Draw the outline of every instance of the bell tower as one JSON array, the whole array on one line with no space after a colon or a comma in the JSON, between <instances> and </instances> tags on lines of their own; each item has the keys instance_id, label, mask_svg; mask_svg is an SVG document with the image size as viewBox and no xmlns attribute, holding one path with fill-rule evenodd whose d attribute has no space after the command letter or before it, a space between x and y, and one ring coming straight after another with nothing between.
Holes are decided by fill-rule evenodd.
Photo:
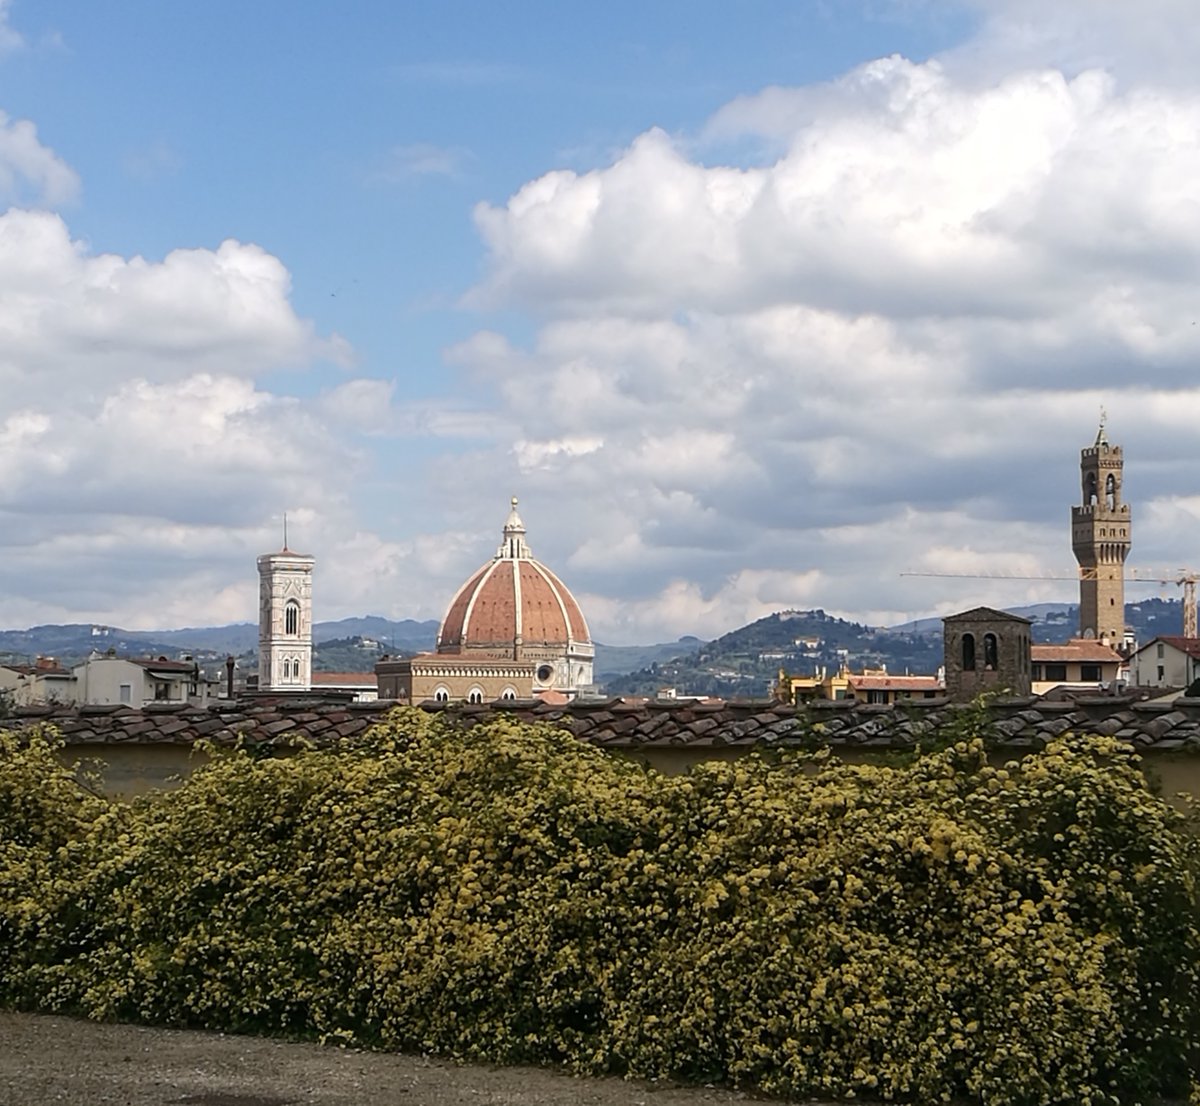
<instances>
[{"instance_id":1,"label":"bell tower","mask_svg":"<svg viewBox=\"0 0 1200 1106\"><path fill-rule=\"evenodd\" d=\"M314 559L311 555L294 553L287 548L285 535L284 547L280 552L258 556L257 562L260 584L259 669L258 686L260 691L311 691L312 649L312 580Z\"/></svg>"},{"instance_id":2,"label":"bell tower","mask_svg":"<svg viewBox=\"0 0 1200 1106\"><path fill-rule=\"evenodd\" d=\"M1124 631L1124 565L1131 546L1131 522L1129 505L1122 502L1122 448L1108 444L1103 414L1097 436L1093 446L1080 450L1082 505L1071 509L1072 548L1080 570L1080 637L1106 637L1114 644L1120 644Z\"/></svg>"}]
</instances>

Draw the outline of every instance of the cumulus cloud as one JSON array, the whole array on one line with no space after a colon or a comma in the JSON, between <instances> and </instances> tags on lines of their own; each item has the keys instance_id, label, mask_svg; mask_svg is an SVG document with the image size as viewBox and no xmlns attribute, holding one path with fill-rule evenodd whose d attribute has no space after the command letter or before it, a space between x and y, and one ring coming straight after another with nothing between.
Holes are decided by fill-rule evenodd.
<instances>
[{"instance_id":1,"label":"cumulus cloud","mask_svg":"<svg viewBox=\"0 0 1200 1106\"><path fill-rule=\"evenodd\" d=\"M72 240L63 218L51 212L11 209L0 217L0 385L7 388L34 371L45 386L52 379L76 392L99 393L131 375L160 380L201 372L250 375L270 369L301 366L318 357L344 358L344 342L318 338L311 323L296 316L289 302L290 276L280 261L259 247L227 240L216 249L175 249L161 261L89 253L85 244Z\"/></svg>"},{"instance_id":2,"label":"cumulus cloud","mask_svg":"<svg viewBox=\"0 0 1200 1106\"><path fill-rule=\"evenodd\" d=\"M546 171L475 213L486 265L466 301L496 321L445 354L459 394L409 400L387 380L344 379L303 399L273 393L263 376L347 353L292 310L286 266L252 244L178 250L158 260L92 254L49 209L0 215L0 387L11 400L0 416L0 531L11 535L0 563L0 595L41 594L20 609L51 621L56 611L126 612L135 625L253 610L252 556L277 541L273 521L285 507L320 558L319 608L435 618L464 576L493 553L511 493L519 494L533 549L577 591L600 641L715 634L778 608L815 606L880 625L969 606L1071 598L1071 584L1039 578L1071 573L1067 507L1078 498L1078 456L1107 405L1111 437L1125 447L1137 562L1196 567L1186 523L1200 512L1190 462L1200 410L1194 367L1200 360L1200 220L1191 184L1200 174L1200 82L1188 64L1200 45L1188 8L1173 0L1132 8L1115 0L963 0L981 19L972 42L931 61L881 57L818 86L765 88L728 102L694 135L651 126L593 172ZM52 207L73 198L79 183L28 124L0 126L0 188ZM373 452L379 438L420 435L433 461L388 483ZM404 539L378 533L349 492L360 479L410 519ZM401 175L454 172L453 150L402 148L389 167ZM102 604L81 583L101 556L126 567ZM411 79L474 80L475 70L409 70ZM999 573L1003 580L900 575L901 571L948 574ZM11 599L0 599L0 618L17 621Z\"/></svg>"},{"instance_id":3,"label":"cumulus cloud","mask_svg":"<svg viewBox=\"0 0 1200 1106\"><path fill-rule=\"evenodd\" d=\"M517 472L533 500L556 503L556 521L571 537L550 540L570 580L586 591L598 635L658 623L664 636L744 620L775 606L819 605L871 621L896 621L977 601L1005 604L1073 595L1064 582L901 578L900 570L1051 576L1072 571L1066 511L1077 495L1078 449L1090 442L1102 404L1112 411L1112 436L1127 448L1127 492L1134 502L1136 560L1194 560L1179 532L1157 520L1194 495L1188 429L1200 419L1193 366L1200 360L1199 211L1189 183L1200 170L1200 90L1195 82L1148 80L1135 62L1115 67L1098 47L1069 64L1058 48L1097 6L1064 3L1038 38L1030 4L981 2L985 25L973 46L998 62L985 78L958 53L923 63L883 57L822 86L765 89L724 106L695 141L650 128L609 164L586 174L555 170L525 184L505 203L475 209L489 264L470 302L523 310L540 321L534 339L517 345L488 333L454 351L458 364L500 394L503 417L517 426L505 461L492 451L496 473ZM1121 54L1125 11L1102 3L1091 40ZM723 164L718 151L751 139L761 156ZM1019 64L1007 45L1027 34ZM631 595L629 611L604 599Z\"/></svg>"},{"instance_id":4,"label":"cumulus cloud","mask_svg":"<svg viewBox=\"0 0 1200 1106\"><path fill-rule=\"evenodd\" d=\"M214 248L175 249L160 260L95 253L71 235L62 216L47 209L11 207L0 216L0 551L0 617L6 625L85 619L144 628L253 618L254 555L277 544L278 516L286 509L323 551L333 544L325 535L355 530L348 490L367 463L331 412L349 420L379 393L370 382L345 381L332 397L290 397L263 383L281 370L309 370L322 360L348 364L348 346L338 337L324 337L293 309L286 266L258 246L229 240ZM72 170L38 143L31 124L0 125L0 191L19 178L47 203L68 198L78 183Z\"/></svg>"}]
</instances>

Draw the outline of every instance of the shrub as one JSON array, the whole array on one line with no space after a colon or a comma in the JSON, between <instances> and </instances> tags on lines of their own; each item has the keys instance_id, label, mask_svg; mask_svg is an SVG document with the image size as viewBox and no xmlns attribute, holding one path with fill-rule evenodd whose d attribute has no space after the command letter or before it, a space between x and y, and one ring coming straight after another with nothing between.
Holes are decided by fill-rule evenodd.
<instances>
[{"instance_id":1,"label":"shrub","mask_svg":"<svg viewBox=\"0 0 1200 1106\"><path fill-rule=\"evenodd\" d=\"M417 712L396 712L361 744L276 758L217 754L175 791L123 806L83 790L44 734L19 744L0 734L0 1000L11 1005L213 1028L300 1034L504 1062L558 1062L582 1071L729 1081L783 1095L860 1094L926 1103L958 1096L985 1103L1104 1103L1186 1093L1200 1038L1200 931L1197 924L1197 843L1173 809L1151 793L1128 748L1108 738L1066 739L1003 769L989 765L981 739L961 741L898 767L848 766L822 753L707 764L672 778L596 751L561 731L500 720L467 731Z\"/></svg>"}]
</instances>

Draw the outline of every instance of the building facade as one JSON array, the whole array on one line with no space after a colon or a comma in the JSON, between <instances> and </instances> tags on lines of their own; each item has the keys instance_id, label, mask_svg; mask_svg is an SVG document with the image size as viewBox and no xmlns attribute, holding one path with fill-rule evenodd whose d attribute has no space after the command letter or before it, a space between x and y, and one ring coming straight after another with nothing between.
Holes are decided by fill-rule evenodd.
<instances>
[{"instance_id":1,"label":"building facade","mask_svg":"<svg viewBox=\"0 0 1200 1106\"><path fill-rule=\"evenodd\" d=\"M1032 689L1034 694L1042 695L1056 688L1099 691L1110 686L1120 679L1125 660L1110 646L1093 638L1077 639L1062 644L1036 644L1032 646Z\"/></svg>"},{"instance_id":2,"label":"building facade","mask_svg":"<svg viewBox=\"0 0 1200 1106\"><path fill-rule=\"evenodd\" d=\"M398 660L383 660L376 665L380 697L418 703L425 700L483 702L532 698L551 694L571 699L593 684L594 648L583 612L567 587L554 573L532 556L514 497L496 555L471 576L455 595L440 626L436 651Z\"/></svg>"},{"instance_id":3,"label":"building facade","mask_svg":"<svg viewBox=\"0 0 1200 1106\"><path fill-rule=\"evenodd\" d=\"M311 555L293 553L285 547L281 552L258 556L257 562L260 585L258 691L299 692L310 690L312 685L312 583L314 559Z\"/></svg>"},{"instance_id":4,"label":"building facade","mask_svg":"<svg viewBox=\"0 0 1200 1106\"><path fill-rule=\"evenodd\" d=\"M944 661L946 693L954 701L969 701L985 693L1000 693L1007 696L1026 697L1032 694L1031 623L1025 618L987 607L979 607L943 619L944 631Z\"/></svg>"},{"instance_id":5,"label":"building facade","mask_svg":"<svg viewBox=\"0 0 1200 1106\"><path fill-rule=\"evenodd\" d=\"M34 664L14 664L0 665L0 691L11 697L12 704L23 706L52 704L69 704L77 702L73 677L71 671L61 667L55 658L38 656Z\"/></svg>"},{"instance_id":6,"label":"building facade","mask_svg":"<svg viewBox=\"0 0 1200 1106\"><path fill-rule=\"evenodd\" d=\"M1186 690L1200 677L1200 638L1176 636L1161 636L1154 639L1136 651L1130 658L1129 667L1130 682L1134 687Z\"/></svg>"},{"instance_id":7,"label":"building facade","mask_svg":"<svg viewBox=\"0 0 1200 1106\"><path fill-rule=\"evenodd\" d=\"M1131 518L1129 505L1122 501L1123 456L1120 446L1109 445L1102 421L1094 445L1081 451L1080 459L1082 504L1071 509L1072 548L1080 570L1080 637L1105 639L1112 643L1121 643L1125 629L1124 604L1124 567L1131 545Z\"/></svg>"},{"instance_id":8,"label":"building facade","mask_svg":"<svg viewBox=\"0 0 1200 1106\"><path fill-rule=\"evenodd\" d=\"M10 691L17 706L33 706L50 704L130 706L135 709L154 704L183 704L200 707L206 706L217 697L218 682L206 676L195 661L159 658L123 658L112 653L94 654L68 671L49 658L40 658L34 666L0 666L0 689Z\"/></svg>"}]
</instances>

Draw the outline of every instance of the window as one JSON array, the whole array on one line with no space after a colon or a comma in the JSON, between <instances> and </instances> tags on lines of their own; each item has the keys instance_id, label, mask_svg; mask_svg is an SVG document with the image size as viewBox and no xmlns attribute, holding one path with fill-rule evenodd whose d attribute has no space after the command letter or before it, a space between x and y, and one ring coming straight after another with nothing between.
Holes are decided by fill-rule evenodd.
<instances>
[{"instance_id":1,"label":"window","mask_svg":"<svg viewBox=\"0 0 1200 1106\"><path fill-rule=\"evenodd\" d=\"M449 700L449 695L448 690L444 687L439 687L435 691L433 697L436 702L443 703L447 703Z\"/></svg>"},{"instance_id":2,"label":"window","mask_svg":"<svg viewBox=\"0 0 1200 1106\"><path fill-rule=\"evenodd\" d=\"M995 670L998 666L998 643L996 635L992 633L988 633L984 635L984 666L986 670Z\"/></svg>"},{"instance_id":3,"label":"window","mask_svg":"<svg viewBox=\"0 0 1200 1106\"><path fill-rule=\"evenodd\" d=\"M1110 510L1115 510L1117 506L1117 488L1115 475L1111 473L1106 477L1105 491L1106 507Z\"/></svg>"},{"instance_id":4,"label":"window","mask_svg":"<svg viewBox=\"0 0 1200 1106\"><path fill-rule=\"evenodd\" d=\"M1042 672L1042 666L1039 662L1032 665L1031 677L1035 681L1040 681L1043 679Z\"/></svg>"},{"instance_id":5,"label":"window","mask_svg":"<svg viewBox=\"0 0 1200 1106\"><path fill-rule=\"evenodd\" d=\"M888 693L884 690L868 690L867 697L867 702L877 704L886 704L888 701Z\"/></svg>"},{"instance_id":6,"label":"window","mask_svg":"<svg viewBox=\"0 0 1200 1106\"><path fill-rule=\"evenodd\" d=\"M975 639L973 634L969 633L964 633L962 639L962 669L965 671L974 671L976 667L975 644Z\"/></svg>"},{"instance_id":7,"label":"window","mask_svg":"<svg viewBox=\"0 0 1200 1106\"><path fill-rule=\"evenodd\" d=\"M123 704L131 704L132 698L132 685L128 684L121 684L119 687L119 702Z\"/></svg>"},{"instance_id":8,"label":"window","mask_svg":"<svg viewBox=\"0 0 1200 1106\"><path fill-rule=\"evenodd\" d=\"M1158 659L1162 659L1164 656L1164 644L1160 642L1157 645L1156 655ZM1161 667L1160 672L1161 674Z\"/></svg>"},{"instance_id":9,"label":"window","mask_svg":"<svg viewBox=\"0 0 1200 1106\"><path fill-rule=\"evenodd\" d=\"M543 664L537 670L536 677L539 682L544 684L550 682L553 676L553 668L548 664Z\"/></svg>"},{"instance_id":10,"label":"window","mask_svg":"<svg viewBox=\"0 0 1200 1106\"><path fill-rule=\"evenodd\" d=\"M1084 491L1084 507L1095 503L1097 499L1097 482L1095 473L1088 473L1085 480Z\"/></svg>"},{"instance_id":11,"label":"window","mask_svg":"<svg viewBox=\"0 0 1200 1106\"><path fill-rule=\"evenodd\" d=\"M300 612L299 603L294 600L289 600L285 607L285 633L292 635L299 634Z\"/></svg>"},{"instance_id":12,"label":"window","mask_svg":"<svg viewBox=\"0 0 1200 1106\"><path fill-rule=\"evenodd\" d=\"M1162 682L1165 678L1165 671L1164 666L1160 665L1157 668L1157 679Z\"/></svg>"},{"instance_id":13,"label":"window","mask_svg":"<svg viewBox=\"0 0 1200 1106\"><path fill-rule=\"evenodd\" d=\"M1045 665L1045 678L1049 681L1065 681L1067 678L1067 669L1065 663L1049 663Z\"/></svg>"},{"instance_id":14,"label":"window","mask_svg":"<svg viewBox=\"0 0 1200 1106\"><path fill-rule=\"evenodd\" d=\"M502 701L515 701L517 697L515 689L511 687L506 687L500 697Z\"/></svg>"},{"instance_id":15,"label":"window","mask_svg":"<svg viewBox=\"0 0 1200 1106\"><path fill-rule=\"evenodd\" d=\"M164 701L169 700L170 696L169 684L165 682L155 682L154 687L154 699L157 701Z\"/></svg>"},{"instance_id":16,"label":"window","mask_svg":"<svg viewBox=\"0 0 1200 1106\"><path fill-rule=\"evenodd\" d=\"M467 698L468 703L473 704L482 704L483 700L483 693L481 689L477 687L473 687L468 693Z\"/></svg>"},{"instance_id":17,"label":"window","mask_svg":"<svg viewBox=\"0 0 1200 1106\"><path fill-rule=\"evenodd\" d=\"M1083 664L1081 667L1081 681L1099 683L1102 677L1101 672L1101 666L1098 664Z\"/></svg>"}]
</instances>

